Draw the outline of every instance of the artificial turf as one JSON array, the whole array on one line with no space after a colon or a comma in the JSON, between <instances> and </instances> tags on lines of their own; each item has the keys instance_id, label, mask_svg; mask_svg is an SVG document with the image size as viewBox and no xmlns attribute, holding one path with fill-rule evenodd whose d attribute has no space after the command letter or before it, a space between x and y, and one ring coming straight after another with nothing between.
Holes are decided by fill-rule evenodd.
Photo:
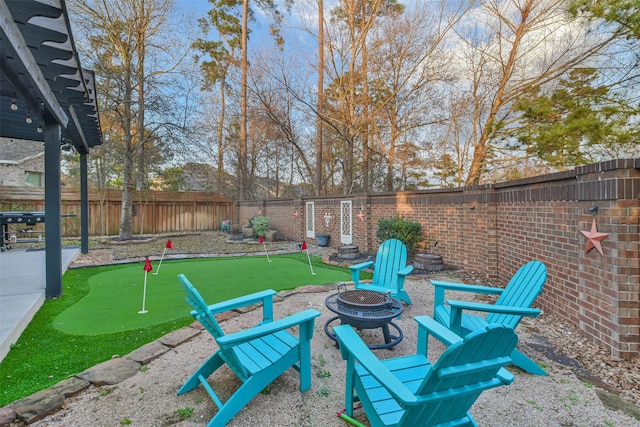
<instances>
[{"instance_id":1,"label":"artificial turf","mask_svg":"<svg viewBox=\"0 0 640 427\"><path fill-rule=\"evenodd\" d=\"M99 335L134 330L182 318L189 313L190 307L185 301L185 295L176 278L178 274L184 273L199 291L207 303L211 304L266 289L283 290L309 284L323 284L349 280L350 276L345 270L316 266L312 272L305 255L283 255L270 257L271 262L260 256L225 258L201 259L186 261L173 261L163 262L160 269L146 274L147 278L146 295L144 303L146 314L138 314L142 310L145 274L142 263L115 270L111 269L94 275L89 279L90 291L84 298L58 315L53 321L54 327L64 333L75 335Z\"/></svg>"},{"instance_id":2,"label":"artificial turf","mask_svg":"<svg viewBox=\"0 0 640 427\"><path fill-rule=\"evenodd\" d=\"M312 277L306 254L272 256L269 264L264 257L252 257L164 261L158 275L153 275L157 270L157 263L153 263L154 270L147 275L147 314L140 315L144 276L143 263L69 270L63 277L63 297L47 300L0 365L0 407L64 380L96 364L116 356L122 356L172 331L191 323L190 311L176 277L178 273L184 273L201 292L209 304L263 289L285 290L308 284L328 283L349 280L348 269L323 265L318 257L310 257L316 275ZM95 334L94 330L118 330L115 325L119 325L119 332ZM109 299L110 311L102 308ZM72 317L74 312L77 317L75 326ZM120 288L126 289L126 300ZM175 313L168 309L175 304ZM77 330L72 334L64 330ZM248 277L245 283L240 277ZM76 306L86 308L77 311ZM161 295L166 297L163 304Z\"/></svg>"}]
</instances>

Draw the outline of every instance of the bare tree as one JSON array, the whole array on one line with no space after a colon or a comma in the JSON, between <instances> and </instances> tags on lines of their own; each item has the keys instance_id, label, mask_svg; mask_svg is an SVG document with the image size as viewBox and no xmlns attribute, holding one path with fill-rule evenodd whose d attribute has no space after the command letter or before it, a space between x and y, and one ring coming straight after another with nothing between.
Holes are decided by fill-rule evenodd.
<instances>
[{"instance_id":1,"label":"bare tree","mask_svg":"<svg viewBox=\"0 0 640 427\"><path fill-rule=\"evenodd\" d=\"M88 55L96 70L99 94L102 99L102 115L111 115L117 125L115 131L122 141L122 172L123 192L120 231L120 239L129 239L133 238L132 219L132 193L135 183L136 158L141 170L137 176L144 177L144 159L145 144L157 139L156 132L166 124L158 120L155 125L149 126L145 118L148 105L149 82L172 72L186 54L187 50L176 56L176 46L180 45L173 39L169 21L172 11L172 0L73 0L70 5L77 16L77 20L90 44ZM155 63L151 69L145 68L148 62ZM149 58L150 51L154 51L154 62ZM138 182L143 188L145 183Z\"/></svg>"},{"instance_id":2,"label":"bare tree","mask_svg":"<svg viewBox=\"0 0 640 427\"><path fill-rule=\"evenodd\" d=\"M419 157L415 155L420 149L420 141L427 128L443 121L447 107L442 101L441 87L443 82L451 81L452 77L443 53L445 39L459 21L464 18L474 2L459 2L453 7L449 1L422 3L417 3L403 14L394 16L386 21L374 40L373 46L372 71L369 77L373 91L372 112L375 142L374 148L381 162L385 163L386 171L382 188L386 191L397 189L395 180L398 175L406 177L408 167L421 169Z\"/></svg>"},{"instance_id":3,"label":"bare tree","mask_svg":"<svg viewBox=\"0 0 640 427\"><path fill-rule=\"evenodd\" d=\"M505 130L516 120L513 110L515 100L534 86L548 83L565 74L574 67L592 59L611 42L612 37L593 36L589 37L580 22L570 17L566 10L567 2L563 0L490 0L485 2L475 11L473 24L467 23L466 29L460 26L458 32L464 47L458 46L454 54L454 61L462 65L460 72L463 78L455 85L465 91L474 104L472 111L473 156L467 170L466 185L477 185L490 169L509 159L501 157L504 152L508 158L514 154L507 151L501 152L500 142Z\"/></svg>"},{"instance_id":4,"label":"bare tree","mask_svg":"<svg viewBox=\"0 0 640 427\"><path fill-rule=\"evenodd\" d=\"M283 41L279 28L283 16L275 0L230 0L208 0L212 5L211 17L223 13L227 16L227 22L233 21L234 28L227 34L233 34L235 38L239 34L240 38L240 62L241 78L239 90L240 106L240 114L239 137L237 148L236 174L238 182L238 196L240 200L246 200L250 176L248 161L248 112L247 95L248 70L249 64L248 57L249 23L253 17L252 4L256 5L262 9L271 20L270 26L271 32L277 43L281 45ZM234 17L235 10L241 5L240 17L237 22L229 17ZM294 0L283 0L285 6L288 10ZM224 33L229 29L222 26L216 25L219 32ZM239 22L240 33L236 31Z\"/></svg>"},{"instance_id":5,"label":"bare tree","mask_svg":"<svg viewBox=\"0 0 640 427\"><path fill-rule=\"evenodd\" d=\"M224 187L225 175L225 146L224 142L226 121L226 93L228 89L228 77L232 66L240 68L240 58L236 57L241 48L242 28L239 18L223 7L217 7L214 3L212 8L208 13L208 20L203 18L198 21L206 37L212 26L217 32L221 40L208 40L201 38L197 39L193 46L202 53L203 57L198 56L195 60L201 60L201 66L204 72L205 83L203 89L207 90L218 84L219 88L219 98L220 108L216 127L217 145L217 186L219 192Z\"/></svg>"},{"instance_id":6,"label":"bare tree","mask_svg":"<svg viewBox=\"0 0 640 427\"><path fill-rule=\"evenodd\" d=\"M324 95L327 101L325 112L333 131L338 134L342 143L340 150L342 154L342 185L344 193L351 193L354 189L354 158L355 146L366 122L356 109L363 104L361 93L357 93L357 87L361 88L363 79L362 72L359 68L361 59L360 53L367 34L360 34L360 28L358 18L361 11L359 0L342 0L332 12L331 22L335 30L330 36L331 60L330 67L331 83Z\"/></svg>"},{"instance_id":7,"label":"bare tree","mask_svg":"<svg viewBox=\"0 0 640 427\"><path fill-rule=\"evenodd\" d=\"M298 93L303 91L297 85L305 85L304 79L297 78L296 72L299 65L294 61L294 57L284 54L281 50L262 47L259 54L252 57L252 68L250 74L250 89L252 109L252 119L275 130L276 138L267 151L273 152L273 148L279 147L281 153L277 157L291 163L291 171L286 175L291 186L294 179L313 186L314 180L313 145L309 138L305 138L302 129L311 125L308 121L309 115L301 109L306 105L299 102ZM256 141L256 145L261 143Z\"/></svg>"},{"instance_id":8,"label":"bare tree","mask_svg":"<svg viewBox=\"0 0 640 427\"><path fill-rule=\"evenodd\" d=\"M415 2L403 9L393 2L362 2L348 1L342 3L342 8L334 12L332 40L330 44L333 50L329 71L332 81L326 92L327 103L325 115L330 128L343 142L334 153L341 155L346 193L357 187L348 177L360 172L362 190L369 191L376 188L392 191L398 183L406 183L411 169L419 169L420 130L441 119L435 112L440 109L436 89L447 76L448 65L443 60L442 48L447 35L469 10L475 2ZM359 163L353 163L354 152L363 160ZM384 173L380 173L380 163L384 164Z\"/></svg>"}]
</instances>

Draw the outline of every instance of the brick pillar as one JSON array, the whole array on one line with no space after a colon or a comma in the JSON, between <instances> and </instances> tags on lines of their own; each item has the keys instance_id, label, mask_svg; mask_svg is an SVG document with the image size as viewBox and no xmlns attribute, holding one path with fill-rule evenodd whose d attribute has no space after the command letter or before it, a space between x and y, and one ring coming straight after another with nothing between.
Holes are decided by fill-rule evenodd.
<instances>
[{"instance_id":1,"label":"brick pillar","mask_svg":"<svg viewBox=\"0 0 640 427\"><path fill-rule=\"evenodd\" d=\"M614 246L609 257L611 261L610 273L612 282L617 285L612 310L612 325L614 334L611 339L619 344L618 353L614 348L613 355L629 360L640 352L640 211L640 200L620 200L612 202L611 212L607 212L607 217L611 222L611 233L609 237Z\"/></svg>"}]
</instances>

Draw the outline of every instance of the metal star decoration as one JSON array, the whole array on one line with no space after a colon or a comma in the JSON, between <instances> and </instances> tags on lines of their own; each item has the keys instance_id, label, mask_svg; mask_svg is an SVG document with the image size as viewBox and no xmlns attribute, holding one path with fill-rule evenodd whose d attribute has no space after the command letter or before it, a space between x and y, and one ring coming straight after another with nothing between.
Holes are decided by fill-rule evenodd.
<instances>
[{"instance_id":1,"label":"metal star decoration","mask_svg":"<svg viewBox=\"0 0 640 427\"><path fill-rule=\"evenodd\" d=\"M604 255L603 250L601 245L601 241L607 238L610 235L606 233L601 233L597 231L597 228L595 219L594 217L590 231L586 231L580 230L581 233L586 236L588 240L585 249L585 253L589 252L594 246L603 257Z\"/></svg>"},{"instance_id":2,"label":"metal star decoration","mask_svg":"<svg viewBox=\"0 0 640 427\"><path fill-rule=\"evenodd\" d=\"M364 222L364 220L365 214L361 212L358 214L357 215L357 216L360 220Z\"/></svg>"}]
</instances>

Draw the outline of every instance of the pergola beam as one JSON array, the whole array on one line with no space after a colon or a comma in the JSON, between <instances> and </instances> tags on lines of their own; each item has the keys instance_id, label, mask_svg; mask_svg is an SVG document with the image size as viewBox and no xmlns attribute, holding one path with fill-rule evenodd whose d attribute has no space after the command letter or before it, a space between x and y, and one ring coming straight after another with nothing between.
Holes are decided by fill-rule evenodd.
<instances>
[{"instance_id":1,"label":"pergola beam","mask_svg":"<svg viewBox=\"0 0 640 427\"><path fill-rule=\"evenodd\" d=\"M62 107L51 90L49 85L25 40L12 17L13 16L6 4L4 0L0 0L0 26L10 44L12 45L21 62L23 63L27 70L29 77L37 89L37 94L58 123L65 127L67 126L69 119ZM23 96L32 92L26 87L24 87L22 80L5 73L15 87L21 89L20 92ZM38 112L39 104L32 99L28 99L33 110ZM32 95L30 98L37 98Z\"/></svg>"}]
</instances>

